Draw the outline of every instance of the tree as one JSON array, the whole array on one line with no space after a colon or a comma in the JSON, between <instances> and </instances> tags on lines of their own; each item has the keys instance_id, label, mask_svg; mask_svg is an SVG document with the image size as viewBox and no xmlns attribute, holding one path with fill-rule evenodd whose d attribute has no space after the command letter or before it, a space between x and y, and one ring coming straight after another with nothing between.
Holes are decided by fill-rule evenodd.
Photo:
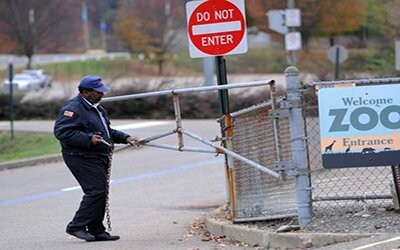
<instances>
[{"instance_id":1,"label":"tree","mask_svg":"<svg viewBox=\"0 0 400 250\"><path fill-rule=\"evenodd\" d=\"M345 0L336 0L334 1L319 1L327 4L323 8L325 14L322 18L318 26L319 30L322 34L326 34L330 37L331 45L334 45L334 36L338 34L349 32L353 32L359 29L365 21L367 12L366 6L364 0L355 0L351 1Z\"/></svg>"},{"instance_id":2,"label":"tree","mask_svg":"<svg viewBox=\"0 0 400 250\"><path fill-rule=\"evenodd\" d=\"M2 39L0 46L0 51L15 53L27 56L28 58L27 68L31 68L31 64L33 55L38 52L56 52L68 49L73 49L76 44L75 42L80 35L79 17L80 13L80 3L73 0L54 0L50 1L44 0L0 0L0 30L0 36Z\"/></svg>"},{"instance_id":3,"label":"tree","mask_svg":"<svg viewBox=\"0 0 400 250\"><path fill-rule=\"evenodd\" d=\"M154 54L158 67L158 74L163 74L163 65L166 59L166 54L175 46L175 42L178 34L185 24L184 5L183 0L158 0L136 1L131 0L124 3L121 7L119 13L119 19L116 24L116 29L117 33L128 49L131 53L138 52L148 55Z\"/></svg>"},{"instance_id":4,"label":"tree","mask_svg":"<svg viewBox=\"0 0 400 250\"><path fill-rule=\"evenodd\" d=\"M400 36L400 22L397 16L400 10L400 0L388 0L384 1L376 0L366 0L366 4L367 12L366 19L362 26L358 32L362 41L362 44L365 46L366 41L373 38L378 39L387 43L392 41Z\"/></svg>"}]
</instances>

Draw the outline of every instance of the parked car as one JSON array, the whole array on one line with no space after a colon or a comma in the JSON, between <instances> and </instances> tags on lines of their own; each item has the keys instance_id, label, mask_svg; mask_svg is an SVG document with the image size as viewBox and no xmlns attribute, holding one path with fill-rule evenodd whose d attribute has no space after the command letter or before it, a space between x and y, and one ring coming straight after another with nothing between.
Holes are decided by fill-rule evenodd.
<instances>
[{"instance_id":1,"label":"parked car","mask_svg":"<svg viewBox=\"0 0 400 250\"><path fill-rule=\"evenodd\" d=\"M40 89L42 84L42 80L38 77L31 74L20 73L16 73L18 74L15 74L12 82L13 86L13 90L18 91L22 91L35 90ZM3 87L3 91L7 93L9 92L10 86L10 82L7 78L4 82Z\"/></svg>"},{"instance_id":2,"label":"parked car","mask_svg":"<svg viewBox=\"0 0 400 250\"><path fill-rule=\"evenodd\" d=\"M21 72L24 74L29 74L35 76L39 78L41 82L40 86L43 88L46 87L51 87L52 81L52 76L45 71L41 69L38 69L34 70L25 70Z\"/></svg>"}]
</instances>

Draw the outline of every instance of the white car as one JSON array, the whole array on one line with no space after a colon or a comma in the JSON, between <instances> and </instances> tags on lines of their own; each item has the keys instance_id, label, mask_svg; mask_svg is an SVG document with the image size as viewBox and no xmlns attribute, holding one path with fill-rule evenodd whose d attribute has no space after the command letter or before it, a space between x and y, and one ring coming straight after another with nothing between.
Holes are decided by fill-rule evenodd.
<instances>
[{"instance_id":1,"label":"white car","mask_svg":"<svg viewBox=\"0 0 400 250\"><path fill-rule=\"evenodd\" d=\"M38 69L34 70L25 70L21 72L24 74L28 74L36 77L40 79L41 83L40 85L42 88L47 87L51 87L52 80L52 76L45 71L41 69Z\"/></svg>"},{"instance_id":2,"label":"white car","mask_svg":"<svg viewBox=\"0 0 400 250\"><path fill-rule=\"evenodd\" d=\"M14 77L12 81L13 86L13 90L18 91L20 91L37 90L41 88L42 81L39 77L29 74L19 73L14 75ZM4 82L3 87L3 91L7 93L9 93L10 87L10 82L7 78Z\"/></svg>"}]
</instances>

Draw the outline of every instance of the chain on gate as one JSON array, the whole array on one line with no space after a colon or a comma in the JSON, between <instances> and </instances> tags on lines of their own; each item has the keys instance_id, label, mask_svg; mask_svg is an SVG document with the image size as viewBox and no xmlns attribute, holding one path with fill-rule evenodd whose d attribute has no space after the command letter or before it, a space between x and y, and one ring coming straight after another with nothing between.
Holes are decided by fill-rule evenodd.
<instances>
[{"instance_id":1,"label":"chain on gate","mask_svg":"<svg viewBox=\"0 0 400 250\"><path fill-rule=\"evenodd\" d=\"M102 142L110 147L110 152L108 156L108 164L106 172L106 178L105 197L105 210L107 223L107 227L108 231L112 231L111 222L110 212L109 203L109 198L110 184L111 172L112 158L114 149L114 145L112 144L107 143L106 141L102 140Z\"/></svg>"}]
</instances>

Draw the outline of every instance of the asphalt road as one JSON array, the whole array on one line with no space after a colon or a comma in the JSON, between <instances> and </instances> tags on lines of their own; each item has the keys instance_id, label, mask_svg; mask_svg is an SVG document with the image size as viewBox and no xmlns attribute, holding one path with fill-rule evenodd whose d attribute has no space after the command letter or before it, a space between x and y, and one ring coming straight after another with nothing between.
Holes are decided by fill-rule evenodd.
<instances>
[{"instance_id":1,"label":"asphalt road","mask_svg":"<svg viewBox=\"0 0 400 250\"><path fill-rule=\"evenodd\" d=\"M102 242L88 243L75 239L68 238L64 231L66 225L72 217L78 206L82 193L76 182L63 162L52 163L29 167L0 171L0 180L2 192L0 192L0 234L1 242L0 249L70 249L78 247L82 249L220 249L216 242L202 242L200 236L189 236L188 227L198 219L226 202L226 188L223 157L204 153L185 153L149 147L129 149L116 153L113 160L111 194L111 203L112 233L120 235L122 240L114 242ZM173 121L113 121L115 127L140 137L146 137L172 130L175 125ZM213 138L220 133L217 122L212 120L190 121L183 120L183 127L207 139ZM16 121L15 130L51 131L53 121ZM173 135L163 140L163 143L170 143L176 146L176 137ZM7 129L7 122L0 122L0 130ZM192 141L188 140L186 145L195 146Z\"/></svg>"}]
</instances>

